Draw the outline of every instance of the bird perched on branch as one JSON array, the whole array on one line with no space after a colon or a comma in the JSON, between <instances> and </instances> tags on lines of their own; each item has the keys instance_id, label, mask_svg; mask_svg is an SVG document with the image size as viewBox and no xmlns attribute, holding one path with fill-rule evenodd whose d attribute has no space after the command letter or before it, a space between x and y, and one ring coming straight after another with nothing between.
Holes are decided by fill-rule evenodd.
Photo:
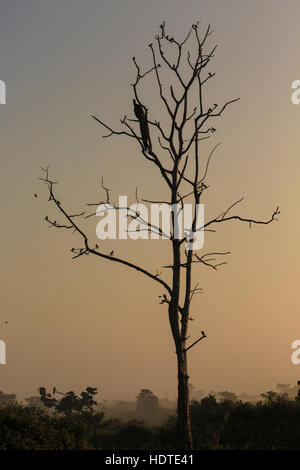
<instances>
[{"instance_id":1,"label":"bird perched on branch","mask_svg":"<svg viewBox=\"0 0 300 470\"><path fill-rule=\"evenodd\" d=\"M140 124L140 130L143 143L144 149L150 149L150 139L149 128L147 118L147 113L145 108L144 108L138 103L133 98L134 107L134 111L137 118Z\"/></svg>"}]
</instances>

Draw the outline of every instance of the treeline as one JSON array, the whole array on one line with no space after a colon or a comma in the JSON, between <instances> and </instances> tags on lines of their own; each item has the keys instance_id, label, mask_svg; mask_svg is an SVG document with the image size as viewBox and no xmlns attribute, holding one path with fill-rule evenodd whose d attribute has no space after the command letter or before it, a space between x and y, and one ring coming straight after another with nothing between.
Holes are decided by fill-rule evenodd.
<instances>
[{"instance_id":1,"label":"treeline","mask_svg":"<svg viewBox=\"0 0 300 470\"><path fill-rule=\"evenodd\" d=\"M176 434L175 417L170 416L165 426L147 426L140 420L132 420L124 424L117 419L107 418L103 412L97 411L97 403L95 399L97 389L89 387L78 396L73 392L63 393L54 390L51 394L43 388L40 389L40 400L44 406L25 406L13 400L2 402L0 406L0 450L50 450L81 449L126 450L157 449L169 450L176 449ZM227 399L218 402L214 395L207 396L198 401L193 400L191 405L192 427L195 449L260 449L265 450L288 449L300 449L300 397L291 398L287 393L266 392L257 403L245 402ZM136 406L143 413L148 406L153 406L155 396L148 390L142 390L137 398Z\"/></svg>"}]
</instances>

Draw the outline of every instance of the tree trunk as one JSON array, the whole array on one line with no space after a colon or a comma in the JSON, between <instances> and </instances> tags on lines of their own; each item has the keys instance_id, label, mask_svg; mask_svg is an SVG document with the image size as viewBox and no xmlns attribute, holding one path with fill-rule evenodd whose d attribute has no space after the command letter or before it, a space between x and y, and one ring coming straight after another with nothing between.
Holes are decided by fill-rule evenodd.
<instances>
[{"instance_id":1,"label":"tree trunk","mask_svg":"<svg viewBox=\"0 0 300 470\"><path fill-rule=\"evenodd\" d=\"M193 446L192 439L191 423L190 410L189 391L188 384L189 377L187 371L187 353L181 343L181 348L176 352L177 356L178 366L178 389L177 412L177 425L178 443L180 450L192 450Z\"/></svg>"},{"instance_id":2,"label":"tree trunk","mask_svg":"<svg viewBox=\"0 0 300 470\"><path fill-rule=\"evenodd\" d=\"M180 282L180 270L181 266L180 255L180 242L175 237L172 242L173 248L173 280L171 300L169 304L169 320L176 350L178 373L178 388L177 411L177 430L178 448L181 450L192 450L192 440L189 396L187 366L187 353L185 348L188 314L188 305L181 319L181 323L182 327L179 326L179 304ZM173 182L174 190L172 196L172 204L176 204L177 192L177 169L176 171ZM178 217L172 212L172 221L174 233L179 233L178 226Z\"/></svg>"}]
</instances>

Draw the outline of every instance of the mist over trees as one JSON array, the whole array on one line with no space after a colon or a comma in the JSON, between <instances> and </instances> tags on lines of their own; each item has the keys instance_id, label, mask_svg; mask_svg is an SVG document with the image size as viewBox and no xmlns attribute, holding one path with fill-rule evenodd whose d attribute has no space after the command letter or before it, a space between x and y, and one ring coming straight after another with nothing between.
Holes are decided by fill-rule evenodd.
<instances>
[{"instance_id":1,"label":"mist over trees","mask_svg":"<svg viewBox=\"0 0 300 470\"><path fill-rule=\"evenodd\" d=\"M142 389L133 402L117 400L110 402L96 398L97 388L88 387L78 395L74 391L58 392L54 386L51 394L44 387L39 387L39 396L33 396L24 400L26 404L17 402L16 395L0 392L0 450L110 450L114 449L125 450L148 450L153 449L176 450L176 402L160 399L150 389ZM238 395L227 391L218 392L218 397L194 389L194 393L203 396L198 400L191 400L191 419L193 438L195 449L259 449L266 450L287 449L300 449L300 394L297 387L292 387L287 384L277 384L277 392L269 391L262 394L257 401L242 401ZM109 411L125 416L127 411L128 419L124 421L109 415ZM162 418L163 424L151 423L151 413ZM162 406L168 404L169 408ZM163 415L167 410L169 414Z\"/></svg>"}]
</instances>

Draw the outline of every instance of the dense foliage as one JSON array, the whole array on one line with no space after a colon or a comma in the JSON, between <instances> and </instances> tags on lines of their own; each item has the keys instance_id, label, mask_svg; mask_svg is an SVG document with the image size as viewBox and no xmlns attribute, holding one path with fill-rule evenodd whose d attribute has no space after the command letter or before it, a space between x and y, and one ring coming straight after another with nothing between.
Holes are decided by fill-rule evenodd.
<instances>
[{"instance_id":1,"label":"dense foliage","mask_svg":"<svg viewBox=\"0 0 300 470\"><path fill-rule=\"evenodd\" d=\"M117 450L162 449L167 450L176 449L176 433L175 418L171 417L165 426L150 426L136 420L124 423L116 419L106 419L104 413L96 412L92 406L93 397L96 389L89 388L78 397L73 393L68 392L59 400L51 402L55 406L25 406L14 401L3 401L0 405L0 450L49 449L53 450L74 449L96 449ZM210 395L192 403L192 422L195 449L300 449L300 400L290 398L285 394L278 394L273 391L262 395L262 400L256 403L229 400L217 401L215 397ZM138 396L137 405L139 413L143 414L143 400L149 408L151 399L157 409L157 401L145 390ZM52 399L43 388L41 397Z\"/></svg>"}]
</instances>

